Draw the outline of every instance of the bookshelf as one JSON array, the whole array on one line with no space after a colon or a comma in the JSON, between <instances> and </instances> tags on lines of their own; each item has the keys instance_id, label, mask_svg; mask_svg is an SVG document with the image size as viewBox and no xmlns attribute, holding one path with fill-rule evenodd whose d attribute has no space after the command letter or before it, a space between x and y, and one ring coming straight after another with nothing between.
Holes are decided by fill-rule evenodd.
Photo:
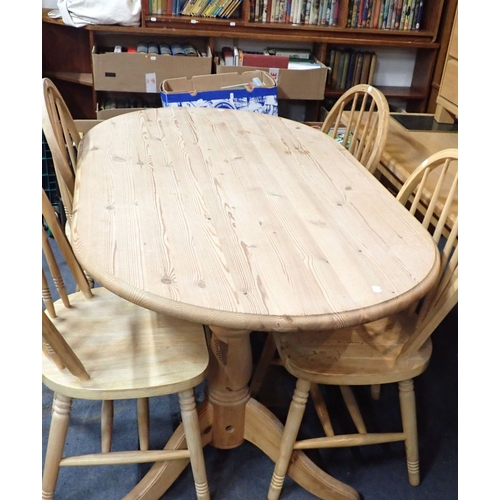
<instances>
[{"instance_id":1,"label":"bookshelf","mask_svg":"<svg viewBox=\"0 0 500 500\"><path fill-rule=\"evenodd\" d=\"M452 0L424 0L424 4L419 29L392 29L370 26L352 27L349 21L350 0L342 0L338 2L337 20L335 25L304 24L290 21L270 22L256 15L258 0L241 0L229 17L208 17L197 10L195 15L183 15L173 10L176 4L180 9L184 4L184 0L180 5L173 0L164 1L159 14L158 7L150 6L150 0L142 0L141 27L109 26L88 26L76 29L48 17L46 9L42 9L42 75L53 78L76 118L94 118L99 95L93 86L92 67L92 47L100 44L105 37L124 37L130 40L153 39L158 42L173 36L191 40L203 39L213 49L221 40L229 45L236 45L248 41L258 41L276 46L281 43L311 44L314 56L328 66L331 50L344 49L376 52L382 50L408 51L416 58L410 84L405 86L377 85L388 98L405 100L408 112L426 112L435 70L436 59L445 40L439 40L441 14L445 5ZM341 95L345 89L326 86L325 98L333 99Z\"/></svg>"}]
</instances>

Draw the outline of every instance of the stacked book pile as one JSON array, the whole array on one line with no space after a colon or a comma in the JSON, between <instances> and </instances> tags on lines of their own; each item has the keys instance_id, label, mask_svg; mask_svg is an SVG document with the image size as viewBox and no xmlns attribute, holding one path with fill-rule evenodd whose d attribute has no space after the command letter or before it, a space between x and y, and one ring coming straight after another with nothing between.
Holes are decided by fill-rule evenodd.
<instances>
[{"instance_id":1,"label":"stacked book pile","mask_svg":"<svg viewBox=\"0 0 500 500\"><path fill-rule=\"evenodd\" d=\"M350 49L338 50L340 49L332 49L329 55L328 64L330 69L327 81L327 87L334 89L339 89L344 90L361 83L366 84L372 84L376 67L377 57L375 53L366 51L363 52Z\"/></svg>"},{"instance_id":2,"label":"stacked book pile","mask_svg":"<svg viewBox=\"0 0 500 500\"><path fill-rule=\"evenodd\" d=\"M256 22L285 23L322 26L336 26L338 21L339 4L340 0L250 0L250 21Z\"/></svg>"},{"instance_id":3,"label":"stacked book pile","mask_svg":"<svg viewBox=\"0 0 500 500\"><path fill-rule=\"evenodd\" d=\"M349 0L347 23L347 27L356 28L373 28L386 29L409 30L419 30L421 22L424 4L424 0Z\"/></svg>"}]
</instances>

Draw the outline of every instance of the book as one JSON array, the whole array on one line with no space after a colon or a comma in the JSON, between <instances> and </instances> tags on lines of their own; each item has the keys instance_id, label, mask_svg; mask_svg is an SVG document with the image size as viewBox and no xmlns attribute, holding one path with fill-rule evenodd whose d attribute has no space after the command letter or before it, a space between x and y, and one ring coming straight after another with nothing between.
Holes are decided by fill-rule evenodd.
<instances>
[{"instance_id":1,"label":"book","mask_svg":"<svg viewBox=\"0 0 500 500\"><path fill-rule=\"evenodd\" d=\"M363 64L363 60L364 54L361 52L355 52L355 56L354 71L351 83L351 87L360 83L362 66Z\"/></svg>"},{"instance_id":2,"label":"book","mask_svg":"<svg viewBox=\"0 0 500 500\"><path fill-rule=\"evenodd\" d=\"M303 17L303 24L308 25L309 23L311 9L313 4L314 0L304 0L303 12L304 13L300 15Z\"/></svg>"},{"instance_id":3,"label":"book","mask_svg":"<svg viewBox=\"0 0 500 500\"><path fill-rule=\"evenodd\" d=\"M371 58L371 53L369 52L364 52L363 55L363 59L361 72L360 79L359 83L366 84L368 84L368 78L370 66Z\"/></svg>"},{"instance_id":4,"label":"book","mask_svg":"<svg viewBox=\"0 0 500 500\"><path fill-rule=\"evenodd\" d=\"M231 47L227 46L223 46L221 50L221 62L223 61L224 65L229 66L234 66L234 51Z\"/></svg>"},{"instance_id":5,"label":"book","mask_svg":"<svg viewBox=\"0 0 500 500\"><path fill-rule=\"evenodd\" d=\"M347 54L345 50L343 50L342 52L341 50L339 61L338 72L336 76L336 84L335 88L338 89L342 89L341 84L342 86L342 78L346 61ZM332 76L335 76L335 72L334 75Z\"/></svg>"},{"instance_id":6,"label":"book","mask_svg":"<svg viewBox=\"0 0 500 500\"><path fill-rule=\"evenodd\" d=\"M326 87L331 87L332 85L332 80L333 68L335 60L335 55L336 57L337 52L335 49L331 49L328 58L328 63L327 65L329 69L327 76Z\"/></svg>"},{"instance_id":7,"label":"book","mask_svg":"<svg viewBox=\"0 0 500 500\"><path fill-rule=\"evenodd\" d=\"M375 0L375 2L373 8L370 27L377 28L378 26L378 22L380 11L381 1L383 0Z\"/></svg>"},{"instance_id":8,"label":"book","mask_svg":"<svg viewBox=\"0 0 500 500\"><path fill-rule=\"evenodd\" d=\"M347 11L346 28L352 28L351 24L352 16L352 12L354 8L354 6L355 0L349 0L349 4L347 6Z\"/></svg>"},{"instance_id":9,"label":"book","mask_svg":"<svg viewBox=\"0 0 500 500\"><path fill-rule=\"evenodd\" d=\"M319 6L320 0L312 0L311 5L310 17L309 24L312 25L317 25L318 21L318 16Z\"/></svg>"},{"instance_id":10,"label":"book","mask_svg":"<svg viewBox=\"0 0 500 500\"><path fill-rule=\"evenodd\" d=\"M414 27L414 22L416 7L417 0L413 0L412 2L409 19L408 26L408 30L412 29L413 25Z\"/></svg>"},{"instance_id":11,"label":"book","mask_svg":"<svg viewBox=\"0 0 500 500\"><path fill-rule=\"evenodd\" d=\"M355 29L358 25L359 12L360 4L362 0L354 0L353 8L352 12L351 27Z\"/></svg>"},{"instance_id":12,"label":"book","mask_svg":"<svg viewBox=\"0 0 500 500\"><path fill-rule=\"evenodd\" d=\"M313 52L309 49L295 48L268 48L269 55L276 55L292 57L304 59L310 59Z\"/></svg>"},{"instance_id":13,"label":"book","mask_svg":"<svg viewBox=\"0 0 500 500\"><path fill-rule=\"evenodd\" d=\"M399 28L401 30L407 30L408 28L408 23L411 6L412 1L410 0L404 0L401 16Z\"/></svg>"},{"instance_id":14,"label":"book","mask_svg":"<svg viewBox=\"0 0 500 500\"><path fill-rule=\"evenodd\" d=\"M334 63L332 69L332 74L331 83L330 87L333 89L340 88L338 87L339 83L339 71L341 59L343 53L339 50L335 50L335 56Z\"/></svg>"},{"instance_id":15,"label":"book","mask_svg":"<svg viewBox=\"0 0 500 500\"><path fill-rule=\"evenodd\" d=\"M392 22L394 13L394 1L396 0L389 0L388 13L386 25L387 30L388 29L392 28L391 27Z\"/></svg>"},{"instance_id":16,"label":"book","mask_svg":"<svg viewBox=\"0 0 500 500\"><path fill-rule=\"evenodd\" d=\"M331 24L332 14L332 9L333 5L332 0L327 0L325 13L324 18L325 22L324 24L328 26Z\"/></svg>"},{"instance_id":17,"label":"book","mask_svg":"<svg viewBox=\"0 0 500 500\"><path fill-rule=\"evenodd\" d=\"M381 28L386 29L387 27L387 20L389 12L389 5L392 0L385 0L383 15L383 21L381 27Z\"/></svg>"},{"instance_id":18,"label":"book","mask_svg":"<svg viewBox=\"0 0 500 500\"><path fill-rule=\"evenodd\" d=\"M403 3L403 0L395 0L394 11L394 27L395 29L399 29L401 16Z\"/></svg>"},{"instance_id":19,"label":"book","mask_svg":"<svg viewBox=\"0 0 500 500\"><path fill-rule=\"evenodd\" d=\"M183 49L181 44L177 43L172 43L170 47L173 56L185 56L184 49Z\"/></svg>"},{"instance_id":20,"label":"book","mask_svg":"<svg viewBox=\"0 0 500 500\"><path fill-rule=\"evenodd\" d=\"M377 56L375 52L372 52L371 55L370 67L369 71L368 82L369 85L373 85L374 75L376 70Z\"/></svg>"},{"instance_id":21,"label":"book","mask_svg":"<svg viewBox=\"0 0 500 500\"><path fill-rule=\"evenodd\" d=\"M339 5L340 1L341 0L333 0L332 19L330 26L337 26L338 22Z\"/></svg>"},{"instance_id":22,"label":"book","mask_svg":"<svg viewBox=\"0 0 500 500\"><path fill-rule=\"evenodd\" d=\"M423 8L424 4L424 0L420 0L419 4L418 5L418 10L415 16L416 20L415 23L415 28L417 31L420 27L420 25L422 17Z\"/></svg>"},{"instance_id":23,"label":"book","mask_svg":"<svg viewBox=\"0 0 500 500\"><path fill-rule=\"evenodd\" d=\"M320 62L314 61L306 61L301 59L294 61L290 61L288 65L288 69L300 70L304 70L320 68L322 67Z\"/></svg>"},{"instance_id":24,"label":"book","mask_svg":"<svg viewBox=\"0 0 500 500\"><path fill-rule=\"evenodd\" d=\"M370 8L371 2L371 0L364 0L363 8L362 12L361 21L361 27L366 27L367 25Z\"/></svg>"},{"instance_id":25,"label":"book","mask_svg":"<svg viewBox=\"0 0 500 500\"><path fill-rule=\"evenodd\" d=\"M412 19L412 11L414 17L415 0L409 0L409 1L405 18L405 22L404 27L405 30L409 30L411 25Z\"/></svg>"},{"instance_id":26,"label":"book","mask_svg":"<svg viewBox=\"0 0 500 500\"><path fill-rule=\"evenodd\" d=\"M288 68L289 60L288 56L269 55L259 54L243 53L242 60L242 66L262 67L267 68Z\"/></svg>"},{"instance_id":27,"label":"book","mask_svg":"<svg viewBox=\"0 0 500 500\"><path fill-rule=\"evenodd\" d=\"M349 60L347 69L347 73L345 83L345 87L343 87L347 89L350 88L353 84L353 79L356 61L356 53L355 51L351 51L349 55Z\"/></svg>"},{"instance_id":28,"label":"book","mask_svg":"<svg viewBox=\"0 0 500 500\"><path fill-rule=\"evenodd\" d=\"M349 65L352 51L351 49L348 49L344 51L344 58L342 62L342 67L339 69L341 70L339 78L340 82L340 84L339 88L343 90L346 89L346 84Z\"/></svg>"},{"instance_id":29,"label":"book","mask_svg":"<svg viewBox=\"0 0 500 500\"><path fill-rule=\"evenodd\" d=\"M377 28L382 29L383 25L383 21L384 13L385 8L386 0L381 0L380 5L379 16Z\"/></svg>"},{"instance_id":30,"label":"book","mask_svg":"<svg viewBox=\"0 0 500 500\"><path fill-rule=\"evenodd\" d=\"M271 0L263 0L262 15L262 22L269 22L270 12L269 10L271 5Z\"/></svg>"}]
</instances>

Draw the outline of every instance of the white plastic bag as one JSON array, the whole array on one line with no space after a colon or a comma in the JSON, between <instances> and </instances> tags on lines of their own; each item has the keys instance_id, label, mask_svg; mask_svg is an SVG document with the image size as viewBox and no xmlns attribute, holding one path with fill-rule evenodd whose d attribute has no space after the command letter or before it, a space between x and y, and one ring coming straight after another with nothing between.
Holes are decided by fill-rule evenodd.
<instances>
[{"instance_id":1,"label":"white plastic bag","mask_svg":"<svg viewBox=\"0 0 500 500\"><path fill-rule=\"evenodd\" d=\"M50 11L48 15L53 18L62 18L63 22L67 25L75 27L81 27L91 24L101 24L110 25L117 24L125 26L139 26L141 13L141 0L57 0L57 5L58 9Z\"/></svg>"}]
</instances>

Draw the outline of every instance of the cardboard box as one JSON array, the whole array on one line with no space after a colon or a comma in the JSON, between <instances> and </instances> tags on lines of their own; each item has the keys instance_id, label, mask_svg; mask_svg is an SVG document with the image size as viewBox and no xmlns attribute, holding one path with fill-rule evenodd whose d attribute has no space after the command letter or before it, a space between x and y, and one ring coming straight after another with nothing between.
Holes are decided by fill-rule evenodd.
<instances>
[{"instance_id":1,"label":"cardboard box","mask_svg":"<svg viewBox=\"0 0 500 500\"><path fill-rule=\"evenodd\" d=\"M254 70L241 73L216 74L186 78L167 79L162 82L160 87L162 107L168 107L172 106L183 107L191 106L196 107L210 107L243 110L278 116L278 99L276 81L267 73L261 70ZM247 88L234 88L240 85L248 84L254 78L259 78L264 85L260 87Z\"/></svg>"},{"instance_id":2,"label":"cardboard box","mask_svg":"<svg viewBox=\"0 0 500 500\"><path fill-rule=\"evenodd\" d=\"M322 66L318 68L299 70L293 69L273 68L265 67L257 68L245 66L232 66L216 65L216 72L221 73L236 72L240 73L256 69L260 69L269 73L277 79L278 87L278 99L308 100L324 100L324 95L328 68L323 64L316 60Z\"/></svg>"},{"instance_id":3,"label":"cardboard box","mask_svg":"<svg viewBox=\"0 0 500 500\"><path fill-rule=\"evenodd\" d=\"M120 53L109 52L97 54L95 46L92 53L94 86L95 90L134 92L159 92L159 85L164 79L188 76L212 74L212 54L208 45L206 51L207 57L175 56L152 54L128 53L124 52Z\"/></svg>"}]
</instances>

